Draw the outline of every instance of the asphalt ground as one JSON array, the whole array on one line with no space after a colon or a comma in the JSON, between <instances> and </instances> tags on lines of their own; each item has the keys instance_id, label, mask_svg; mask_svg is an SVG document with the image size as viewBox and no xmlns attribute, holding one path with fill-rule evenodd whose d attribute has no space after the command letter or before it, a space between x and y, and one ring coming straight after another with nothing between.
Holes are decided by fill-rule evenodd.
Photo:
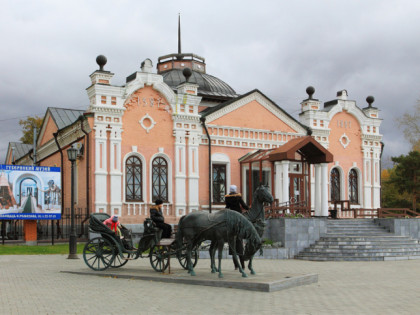
<instances>
[{"instance_id":1,"label":"asphalt ground","mask_svg":"<svg viewBox=\"0 0 420 315\"><path fill-rule=\"evenodd\" d=\"M0 314L246 314L420 314L420 260L385 261L373 262L315 262L295 260L254 260L254 266L257 273L309 274L318 274L318 282L275 292L256 292L236 289L129 279L68 273L68 271L79 272L90 272L83 259L69 260L64 255L38 255L18 256L0 255ZM147 258L130 261L124 268L155 274ZM210 272L208 259L200 259L196 268L197 278ZM225 277L240 277L233 271L233 263L229 260L223 260L222 267L226 270ZM172 266L174 272L182 268L174 262Z\"/></svg>"}]
</instances>

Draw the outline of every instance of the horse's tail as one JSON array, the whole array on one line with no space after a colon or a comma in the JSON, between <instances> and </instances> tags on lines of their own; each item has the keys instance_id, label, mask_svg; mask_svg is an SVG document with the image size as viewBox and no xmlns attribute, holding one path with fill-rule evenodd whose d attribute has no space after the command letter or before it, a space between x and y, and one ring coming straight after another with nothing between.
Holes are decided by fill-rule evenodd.
<instances>
[{"instance_id":1,"label":"horse's tail","mask_svg":"<svg viewBox=\"0 0 420 315\"><path fill-rule=\"evenodd\" d=\"M178 248L181 248L183 244L182 222L185 217L185 215L181 217L178 223L178 227L177 232L175 237L175 241L177 245Z\"/></svg>"}]
</instances>

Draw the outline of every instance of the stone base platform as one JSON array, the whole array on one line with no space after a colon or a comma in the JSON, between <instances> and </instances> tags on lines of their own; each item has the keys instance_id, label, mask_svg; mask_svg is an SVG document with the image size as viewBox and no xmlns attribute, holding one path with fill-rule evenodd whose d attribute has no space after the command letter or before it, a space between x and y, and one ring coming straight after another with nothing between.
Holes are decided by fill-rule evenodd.
<instances>
[{"instance_id":1,"label":"stone base platform","mask_svg":"<svg viewBox=\"0 0 420 315\"><path fill-rule=\"evenodd\" d=\"M255 275L251 275L247 269L248 278L244 278L238 271L232 270L227 270L223 271L224 278L218 278L218 273L212 274L209 268L195 268L196 276L190 276L185 269L181 269L179 265L175 268L171 268L171 273L166 272L162 273L155 272L151 267L147 270L143 268L134 268L129 266L125 266L116 269L110 268L104 271L100 271L96 272L86 267L79 270L65 271L60 272L91 276L107 277L124 279L153 281L191 285L211 286L216 287L230 288L263 292L274 292L299 286L318 282L318 274L292 274L281 272L259 272Z\"/></svg>"}]
</instances>

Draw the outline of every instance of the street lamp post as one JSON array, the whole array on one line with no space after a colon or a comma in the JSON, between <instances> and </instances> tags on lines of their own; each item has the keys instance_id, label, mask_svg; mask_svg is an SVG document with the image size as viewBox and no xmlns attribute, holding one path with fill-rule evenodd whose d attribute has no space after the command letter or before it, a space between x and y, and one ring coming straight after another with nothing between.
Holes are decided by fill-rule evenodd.
<instances>
[{"instance_id":1,"label":"street lamp post","mask_svg":"<svg viewBox=\"0 0 420 315\"><path fill-rule=\"evenodd\" d=\"M69 254L68 259L78 259L77 252L77 241L75 225L74 200L74 164L76 160L77 156L77 149L70 147L67 151L69 161L71 162L71 228L69 242Z\"/></svg>"}]
</instances>

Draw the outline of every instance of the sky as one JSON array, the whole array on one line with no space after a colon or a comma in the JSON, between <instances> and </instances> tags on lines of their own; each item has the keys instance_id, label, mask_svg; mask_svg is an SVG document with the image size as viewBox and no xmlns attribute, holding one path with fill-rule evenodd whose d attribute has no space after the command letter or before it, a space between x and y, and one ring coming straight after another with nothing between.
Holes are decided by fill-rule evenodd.
<instances>
[{"instance_id":1,"label":"sky","mask_svg":"<svg viewBox=\"0 0 420 315\"><path fill-rule=\"evenodd\" d=\"M394 0L322 0L232 1L228 0L198 1L129 1L80 1L42 0L36 1L0 0L0 109L0 161L4 163L8 142L18 141L22 134L19 120L33 115L44 116L48 107L87 109L89 102L85 89L91 84L89 75L97 69L96 57L102 53L109 60L104 69L115 73L112 84L124 86L126 77L140 69L141 62L148 58L152 60L155 68L159 56L177 52L178 13L181 13L182 53L193 53L206 58L207 73L222 79L240 95L256 88L297 119L301 101L308 97L305 91L308 86L316 87L314 97L324 102L335 99L337 91L347 89L350 100L355 100L360 108L367 107L366 96L375 96L374 106L380 109L380 116L383 120L380 130L385 144L383 155L384 164L389 166L390 157L408 153L410 147L395 119L406 113L413 113L415 105L420 98L420 18L420 0Z\"/></svg>"}]
</instances>

